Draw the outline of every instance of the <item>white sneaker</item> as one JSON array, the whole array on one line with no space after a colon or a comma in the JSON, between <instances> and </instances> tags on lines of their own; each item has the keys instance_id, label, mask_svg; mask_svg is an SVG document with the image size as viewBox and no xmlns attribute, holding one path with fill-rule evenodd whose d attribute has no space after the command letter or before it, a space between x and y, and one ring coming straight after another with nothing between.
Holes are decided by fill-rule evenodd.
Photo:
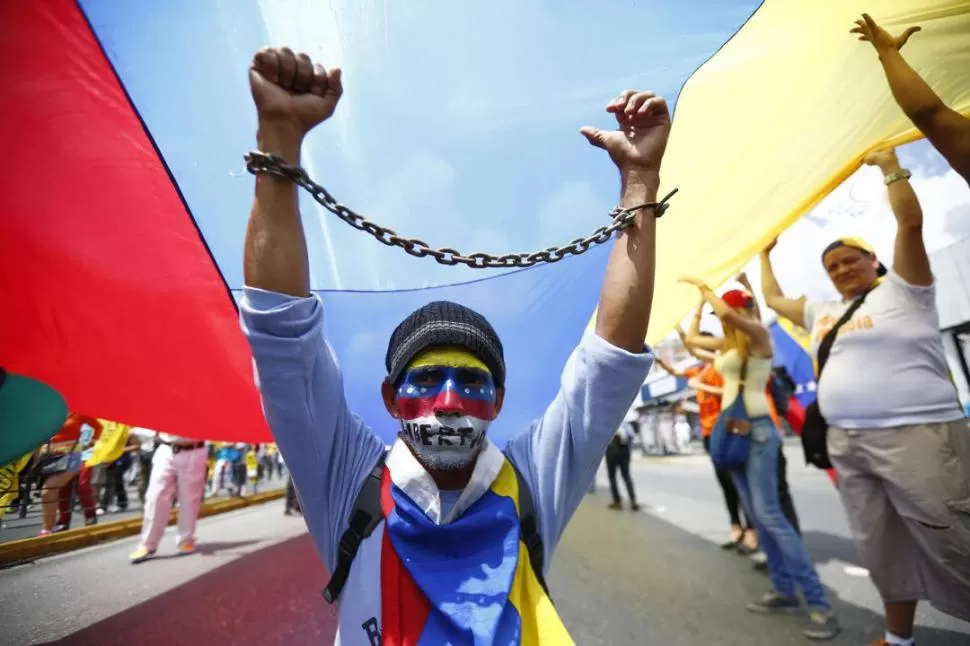
<instances>
[{"instance_id":1,"label":"white sneaker","mask_svg":"<svg viewBox=\"0 0 970 646\"><path fill-rule=\"evenodd\" d=\"M753 563L754 568L760 570L767 568L767 563L768 561L767 556L764 551L760 550L750 555L750 558Z\"/></svg>"}]
</instances>

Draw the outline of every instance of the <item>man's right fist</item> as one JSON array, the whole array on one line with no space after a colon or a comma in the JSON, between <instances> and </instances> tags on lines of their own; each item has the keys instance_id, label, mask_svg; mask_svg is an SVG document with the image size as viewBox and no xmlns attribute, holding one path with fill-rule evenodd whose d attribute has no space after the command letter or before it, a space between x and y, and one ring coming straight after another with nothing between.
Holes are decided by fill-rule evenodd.
<instances>
[{"instance_id":1,"label":"man's right fist","mask_svg":"<svg viewBox=\"0 0 970 646\"><path fill-rule=\"evenodd\" d=\"M328 71L318 64L314 65L307 54L294 54L288 47L275 48L265 48L256 53L249 71L250 85L261 126L278 126L290 129L300 138L318 124L332 115L342 94L341 72L337 67Z\"/></svg>"}]
</instances>

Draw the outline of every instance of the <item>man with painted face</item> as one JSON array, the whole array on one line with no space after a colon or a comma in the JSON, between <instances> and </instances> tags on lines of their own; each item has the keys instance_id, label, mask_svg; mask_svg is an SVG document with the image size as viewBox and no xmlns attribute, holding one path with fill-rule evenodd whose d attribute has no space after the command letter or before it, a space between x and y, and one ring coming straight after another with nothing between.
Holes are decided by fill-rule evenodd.
<instances>
[{"instance_id":1,"label":"man with painted face","mask_svg":"<svg viewBox=\"0 0 970 646\"><path fill-rule=\"evenodd\" d=\"M241 304L242 325L251 345L265 414L300 494L304 515L320 554L332 574L347 557L347 528L361 541L339 596L339 644L563 644L572 642L541 582L551 555L567 523L587 491L606 446L627 411L653 362L644 345L653 292L656 219L653 207L643 207L631 227L617 234L606 269L595 329L585 334L562 371L559 392L541 417L501 449L488 440L487 427L502 409L506 372L502 343L484 316L453 302L433 302L412 313L394 331L388 344L382 393L389 414L401 422L401 431L381 468L385 443L348 409L336 357L323 335L324 304L309 292L307 251L294 183L273 176L259 175L245 246L245 292ZM332 115L342 94L340 71L312 64L309 57L280 48L258 51L250 69L251 88L258 113L258 149L299 165L302 140L309 130ZM605 107L618 123L617 131L580 130L591 144L607 151L620 173L622 207L632 208L656 201L660 165L671 124L665 101L652 93L626 90ZM371 528L362 527L357 501L379 488L379 522ZM546 554L539 567L534 568L529 547L521 538L533 524ZM529 500L535 507L531 517L524 512Z\"/></svg>"}]
</instances>

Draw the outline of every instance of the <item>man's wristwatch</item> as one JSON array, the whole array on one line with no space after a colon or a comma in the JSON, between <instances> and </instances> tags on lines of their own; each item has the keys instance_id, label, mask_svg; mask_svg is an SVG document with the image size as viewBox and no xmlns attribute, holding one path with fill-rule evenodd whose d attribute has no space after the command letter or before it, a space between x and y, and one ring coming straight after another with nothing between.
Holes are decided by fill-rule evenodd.
<instances>
[{"instance_id":1,"label":"man's wristwatch","mask_svg":"<svg viewBox=\"0 0 970 646\"><path fill-rule=\"evenodd\" d=\"M897 181L905 179L908 180L912 175L911 171L904 168L897 171L888 174L884 176L884 184L888 186L889 185Z\"/></svg>"}]
</instances>

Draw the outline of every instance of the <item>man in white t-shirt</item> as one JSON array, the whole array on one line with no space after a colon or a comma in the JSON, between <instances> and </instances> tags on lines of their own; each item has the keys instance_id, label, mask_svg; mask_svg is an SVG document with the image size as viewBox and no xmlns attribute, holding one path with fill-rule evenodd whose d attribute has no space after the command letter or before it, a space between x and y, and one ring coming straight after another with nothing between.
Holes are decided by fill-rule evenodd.
<instances>
[{"instance_id":1,"label":"man in white t-shirt","mask_svg":"<svg viewBox=\"0 0 970 646\"><path fill-rule=\"evenodd\" d=\"M839 330L818 383L818 405L829 425L828 454L839 476L839 489L860 554L886 604L887 634L880 644L911 646L916 602L926 599L942 611L970 621L970 430L947 369L940 334L934 282L922 236L922 210L894 151L869 153L865 162L881 169L897 224L893 268L883 266L870 246L858 238L841 238L824 249L822 263L843 300L828 302L785 299L772 272L768 247L762 255L762 282L768 306L811 331L813 353L855 300L866 298Z\"/></svg>"}]
</instances>

